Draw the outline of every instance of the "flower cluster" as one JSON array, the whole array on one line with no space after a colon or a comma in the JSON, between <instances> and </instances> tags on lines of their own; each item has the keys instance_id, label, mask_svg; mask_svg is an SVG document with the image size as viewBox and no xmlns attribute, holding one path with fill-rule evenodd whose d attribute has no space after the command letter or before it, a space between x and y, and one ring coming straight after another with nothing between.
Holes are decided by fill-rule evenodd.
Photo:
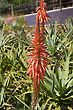
<instances>
[{"instance_id":1,"label":"flower cluster","mask_svg":"<svg viewBox=\"0 0 73 110\"><path fill-rule=\"evenodd\" d=\"M47 57L48 55L48 53L46 51L46 47L44 41L45 37L44 39L44 24L48 19L49 18L46 12L46 5L44 1L45 0L41 0L39 5L36 10L37 10L36 23L36 25L34 37L32 40L32 45L30 50L32 51L29 53L29 57L28 62L29 64L28 69L28 73L31 77L33 80L33 81L37 80L38 85L39 84L41 79L42 81L44 78L44 76L45 74L48 61Z\"/></svg>"},{"instance_id":2,"label":"flower cluster","mask_svg":"<svg viewBox=\"0 0 73 110\"><path fill-rule=\"evenodd\" d=\"M47 55L49 54L47 54L45 45L43 40L43 36L41 36L41 33L37 32L39 33L35 33L35 36L32 41L32 47L33 45L32 50L33 51L29 54L30 56L28 62L29 60L29 68L28 72L30 75L34 80L37 79L38 79L38 83L39 83L41 78L43 81L45 73L47 65L48 60L47 59Z\"/></svg>"},{"instance_id":3,"label":"flower cluster","mask_svg":"<svg viewBox=\"0 0 73 110\"><path fill-rule=\"evenodd\" d=\"M36 8L37 14L37 16L35 17L39 18L40 23L44 22L45 23L48 19L49 17L47 13L46 14L47 7L45 2L43 1L45 0L40 0L40 5Z\"/></svg>"}]
</instances>

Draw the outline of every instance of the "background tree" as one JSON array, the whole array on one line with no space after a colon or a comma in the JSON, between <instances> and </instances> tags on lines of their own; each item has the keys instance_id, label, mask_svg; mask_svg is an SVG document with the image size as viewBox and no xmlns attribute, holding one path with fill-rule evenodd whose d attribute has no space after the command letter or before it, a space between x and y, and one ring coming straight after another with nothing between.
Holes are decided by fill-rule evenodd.
<instances>
[{"instance_id":1,"label":"background tree","mask_svg":"<svg viewBox=\"0 0 73 110\"><path fill-rule=\"evenodd\" d=\"M32 0L7 0L7 1L10 5L11 9L11 13L13 17L14 16L13 7L13 5L16 5L26 3L32 2Z\"/></svg>"},{"instance_id":2,"label":"background tree","mask_svg":"<svg viewBox=\"0 0 73 110\"><path fill-rule=\"evenodd\" d=\"M8 4L7 0L0 0L0 12L3 12L7 10L9 4Z\"/></svg>"}]
</instances>

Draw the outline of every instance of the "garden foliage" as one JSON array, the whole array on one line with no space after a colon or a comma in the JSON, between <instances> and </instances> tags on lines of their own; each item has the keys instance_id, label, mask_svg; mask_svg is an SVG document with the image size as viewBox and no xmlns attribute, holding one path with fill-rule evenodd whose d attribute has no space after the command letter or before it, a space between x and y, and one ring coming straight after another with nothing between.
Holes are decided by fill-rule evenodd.
<instances>
[{"instance_id":1,"label":"garden foliage","mask_svg":"<svg viewBox=\"0 0 73 110\"><path fill-rule=\"evenodd\" d=\"M31 31L33 31L31 28L31 30L24 24L24 20L20 18L21 19L14 20L11 24L7 24L3 23L0 21L0 110L31 110L31 106L32 88L32 82L27 73L27 60L28 58L27 53L29 50L30 39L32 39ZM62 110L67 110L73 109L73 22L72 18L69 18L66 22L66 23L62 25L57 22L56 22L53 24L50 23L48 27L47 25L45 28L45 32L46 40L45 42L47 46L47 51L49 55L48 60L49 60L47 69L44 81L42 82L41 80L39 95L39 100L37 105L36 110Z\"/></svg>"}]
</instances>

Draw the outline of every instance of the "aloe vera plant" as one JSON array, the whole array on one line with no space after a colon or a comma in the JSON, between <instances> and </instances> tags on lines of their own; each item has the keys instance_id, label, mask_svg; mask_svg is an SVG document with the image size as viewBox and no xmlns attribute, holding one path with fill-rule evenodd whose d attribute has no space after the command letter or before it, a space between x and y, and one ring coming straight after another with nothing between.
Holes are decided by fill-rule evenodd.
<instances>
[{"instance_id":1,"label":"aloe vera plant","mask_svg":"<svg viewBox=\"0 0 73 110\"><path fill-rule=\"evenodd\" d=\"M27 71L27 64L26 60L28 59L27 53L32 50L36 50L36 52L33 51L32 58L35 54L36 57L37 55L39 60L44 59L39 65L41 69L37 70L41 72L39 73L34 73L36 74L29 73L29 74L33 79L32 74L33 76L35 75L38 80L34 83L36 84L40 84L40 88L37 92L37 95L39 91L39 97L38 102L35 108L37 110L61 110L73 109L73 39L73 25L70 19L68 21L67 20L65 25L62 25L57 22L54 24L50 24L50 26L45 27L41 26L42 22L40 25L40 33L36 30L39 29L38 24L37 26L34 37L31 43L35 46L32 45L31 49L29 45L31 40L33 36L29 34L28 35L27 27L23 25L24 20L21 19L16 21L14 20L12 24L1 24L0 33L0 110L4 109L9 110L7 109L14 110L30 110L31 108L31 99L33 92L33 87L32 80L28 78ZM38 49L40 49L40 53L41 57L39 58ZM43 68L44 72L41 71L43 64L44 64ZM37 63L35 66L34 69L37 68ZM40 15L40 12L38 8L37 7L37 12L38 10ZM35 63L37 60L35 56ZM47 62L47 66L45 66L46 64L45 63ZM30 68L29 70L33 69L34 68ZM43 78L45 80L42 82ZM48 59L48 55L49 53L49 57ZM41 33L45 32L44 33L44 34ZM39 33L40 37L38 35ZM38 18L41 19L43 18ZM46 44L47 46L44 45ZM44 68L44 67L45 67L45 71Z\"/></svg>"},{"instance_id":2,"label":"aloe vera plant","mask_svg":"<svg viewBox=\"0 0 73 110\"><path fill-rule=\"evenodd\" d=\"M32 90L31 89L31 82L32 84L31 80L28 79L28 77L26 77L27 64L26 59L27 61L27 54L26 56L27 51L27 47L29 43L28 42L26 37L26 33L24 31L25 27L23 27L19 21L15 21L14 20L13 24L9 25L8 24L4 24L3 28L1 29L0 38L1 39L0 46L0 109L17 109L19 108L20 110L19 104L23 110L23 108L28 109L31 107L28 106L28 102L31 97ZM14 24L14 22L15 22L17 23ZM28 94L29 96L29 97L27 96ZM24 93L24 98L23 96ZM20 27L21 25L21 29ZM17 31L16 29L17 27Z\"/></svg>"},{"instance_id":3,"label":"aloe vera plant","mask_svg":"<svg viewBox=\"0 0 73 110\"><path fill-rule=\"evenodd\" d=\"M48 66L47 73L45 77L44 83L42 85L44 89L45 91L46 89L47 94L51 97L50 102L54 102L58 105L56 106L60 106L62 110L67 110L68 105L69 106L72 107L73 101L73 73L70 73L69 67L70 63L70 53L66 58L66 62L65 59L63 62L62 60L62 65L58 67L56 71L55 72L53 68L52 70L50 66Z\"/></svg>"}]
</instances>

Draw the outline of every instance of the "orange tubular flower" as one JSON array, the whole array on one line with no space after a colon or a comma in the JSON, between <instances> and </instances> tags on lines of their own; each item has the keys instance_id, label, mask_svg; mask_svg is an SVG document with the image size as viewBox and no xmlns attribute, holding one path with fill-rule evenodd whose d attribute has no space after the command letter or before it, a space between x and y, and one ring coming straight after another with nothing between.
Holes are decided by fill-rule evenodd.
<instances>
[{"instance_id":1,"label":"orange tubular flower","mask_svg":"<svg viewBox=\"0 0 73 110\"><path fill-rule=\"evenodd\" d=\"M33 80L38 79L38 83L40 83L40 79L42 79L43 81L45 73L47 65L48 60L47 59L47 55L49 54L47 54L45 45L43 40L43 36L41 36L41 33L37 32L36 34L35 32L35 36L32 41L32 47L33 45L32 50L32 52L28 55L30 56L28 60L29 62L29 68L28 72Z\"/></svg>"},{"instance_id":2,"label":"orange tubular flower","mask_svg":"<svg viewBox=\"0 0 73 110\"><path fill-rule=\"evenodd\" d=\"M48 58L48 53L46 51L46 47L44 41L45 36L44 35L44 25L45 23L48 19L49 18L46 12L46 5L44 1L45 0L40 0L40 3L36 10L37 10L36 20L36 24L34 38L32 39L32 43L30 44L32 44L30 49L31 51L29 54L28 64L29 63L28 69L28 73L31 77L33 81L33 89L34 95L32 101L34 107L33 107L33 110L34 110L34 108L35 107L37 102L36 101L38 95L40 83L40 80L44 80L44 77L45 75L48 62L47 56Z\"/></svg>"}]
</instances>

